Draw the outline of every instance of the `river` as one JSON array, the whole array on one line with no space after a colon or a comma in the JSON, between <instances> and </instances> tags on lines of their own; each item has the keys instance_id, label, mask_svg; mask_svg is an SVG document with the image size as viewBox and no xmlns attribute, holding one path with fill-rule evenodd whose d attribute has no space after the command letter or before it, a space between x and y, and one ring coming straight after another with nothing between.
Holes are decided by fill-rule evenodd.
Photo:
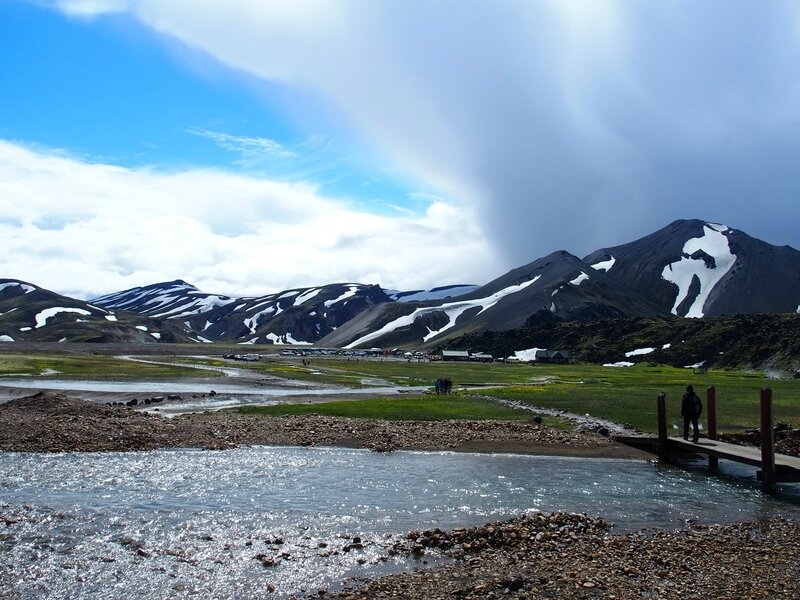
<instances>
[{"instance_id":1,"label":"river","mask_svg":"<svg viewBox=\"0 0 800 600\"><path fill-rule=\"evenodd\" d=\"M348 577L372 576L424 563L413 559L379 560L397 537L414 528L472 526L531 511L571 511L603 516L620 532L645 527L681 528L689 518L708 523L760 519L778 515L800 518L796 495L784 500L766 497L733 466L732 477L713 477L643 461L433 452L399 452L384 454L337 448L246 447L223 451L175 450L124 453L0 454L0 513L11 519L0 537L0 585L24 598L100 598L231 597L270 598L269 585L281 596L335 587ZM343 552L354 536L360 536L365 549ZM259 554L276 558L276 566L266 567L256 558Z\"/></svg>"}]
</instances>

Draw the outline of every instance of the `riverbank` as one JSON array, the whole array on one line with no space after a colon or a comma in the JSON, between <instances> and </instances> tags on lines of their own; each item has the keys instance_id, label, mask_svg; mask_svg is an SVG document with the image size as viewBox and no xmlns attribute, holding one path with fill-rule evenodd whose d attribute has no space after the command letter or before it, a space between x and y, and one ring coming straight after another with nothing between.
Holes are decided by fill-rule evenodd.
<instances>
[{"instance_id":1,"label":"riverbank","mask_svg":"<svg viewBox=\"0 0 800 600\"><path fill-rule=\"evenodd\" d=\"M350 600L401 598L410 600L444 598L474 599L495 598L687 598L786 599L800 597L800 523L779 518L753 523L703 526L697 525L678 531L642 531L624 535L609 535L607 523L581 515L552 514L520 517L467 530L411 532L401 551L423 558L433 548L440 548L455 561L439 568L391 575L324 597Z\"/></svg>"},{"instance_id":2,"label":"riverbank","mask_svg":"<svg viewBox=\"0 0 800 600\"><path fill-rule=\"evenodd\" d=\"M247 445L341 446L386 451L402 449L486 452L502 452L619 458L643 458L649 455L618 444L598 434L572 432L544 426L528 421L482 421L460 420L436 421L389 421L308 415L302 416L254 416L228 411L188 414L167 418L155 414L122 407L101 405L71 398L59 393L39 393L0 404L0 450L26 452L127 451L190 447L221 449Z\"/></svg>"}]
</instances>

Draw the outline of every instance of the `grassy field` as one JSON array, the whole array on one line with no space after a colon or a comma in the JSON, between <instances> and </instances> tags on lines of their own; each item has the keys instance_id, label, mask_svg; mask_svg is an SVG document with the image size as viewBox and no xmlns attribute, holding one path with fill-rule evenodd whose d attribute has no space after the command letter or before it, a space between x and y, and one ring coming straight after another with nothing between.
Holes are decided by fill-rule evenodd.
<instances>
[{"instance_id":1,"label":"grassy field","mask_svg":"<svg viewBox=\"0 0 800 600\"><path fill-rule=\"evenodd\" d=\"M588 364L531 366L514 364L428 363L371 360L351 361L315 359L311 368L325 376L340 377L347 373L355 377L384 379L398 385L432 385L436 377L451 376L456 387L465 387L475 395L488 395L544 407L591 415L629 424L644 431L656 431L656 396L662 391L667 394L668 423L681 427L680 401L686 386L691 383L705 403L705 391L710 385L717 389L717 418L719 431L734 431L759 425L759 396L761 387L771 387L773 392L775 422L788 422L800 428L800 381L767 379L762 373L727 370L710 371L698 374L691 370L662 366L639 365L631 368L611 368ZM495 386L490 389L476 386ZM296 365L295 369L309 368Z\"/></svg>"},{"instance_id":2,"label":"grassy field","mask_svg":"<svg viewBox=\"0 0 800 600\"><path fill-rule=\"evenodd\" d=\"M13 376L17 375L34 376L49 376L61 378L100 379L131 379L212 376L220 375L218 373L193 369L176 365L143 363L120 359L109 356L78 354L73 355L19 354L2 354L0 358L0 376Z\"/></svg>"},{"instance_id":3,"label":"grassy field","mask_svg":"<svg viewBox=\"0 0 800 600\"><path fill-rule=\"evenodd\" d=\"M69 353L0 353L0 376L27 375L35 376L56 371L52 376L63 378L105 379L214 376L215 372L182 367L176 363L234 367L258 373L328 385L332 384L360 387L386 382L398 386L428 386L432 390L436 377L452 377L455 388L467 391L444 399L435 396L403 397L397 399L333 403L293 408L282 406L274 409L282 414L295 410L329 414L397 419L498 418L521 418L515 411L506 411L479 398L485 395L605 418L651 432L656 430L656 398L659 392L667 393L668 422L681 428L680 401L686 385L692 383L703 400L707 386L715 386L717 391L718 427L719 431L735 431L759 425L759 394L762 387L773 388L774 420L800 427L800 380L769 380L761 373L730 370L714 370L696 374L692 370L642 364L629 368L609 368L596 365L543 365L454 363L328 358L313 358L304 366L301 358L265 358L256 363L234 362L217 357L197 357L169 355L152 356L163 364L138 363L87 352Z\"/></svg>"},{"instance_id":4,"label":"grassy field","mask_svg":"<svg viewBox=\"0 0 800 600\"><path fill-rule=\"evenodd\" d=\"M486 420L519 420L530 419L531 415L529 411L511 409L480 398L453 394L445 396L432 395L330 402L317 404L290 404L262 407L241 407L236 410L243 414L284 415L300 415L313 414L359 418L407 421L433 421L455 419Z\"/></svg>"}]
</instances>

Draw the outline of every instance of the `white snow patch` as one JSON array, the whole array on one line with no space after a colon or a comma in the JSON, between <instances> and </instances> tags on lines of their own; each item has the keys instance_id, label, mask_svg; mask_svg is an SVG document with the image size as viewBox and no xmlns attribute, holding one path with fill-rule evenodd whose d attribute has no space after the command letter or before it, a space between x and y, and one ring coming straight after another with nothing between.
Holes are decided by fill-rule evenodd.
<instances>
[{"instance_id":1,"label":"white snow patch","mask_svg":"<svg viewBox=\"0 0 800 600\"><path fill-rule=\"evenodd\" d=\"M605 261L602 261L590 266L596 270L607 272L612 268L616 261L615 257L611 256L611 258Z\"/></svg>"},{"instance_id":2,"label":"white snow patch","mask_svg":"<svg viewBox=\"0 0 800 600\"><path fill-rule=\"evenodd\" d=\"M713 289L735 264L736 256L731 253L727 237L722 233L727 230L727 226L705 224L704 229L704 236L690 239L683 246L684 255L690 255L699 250L703 251L715 259L715 268L708 268L702 259L692 259L685 256L678 261L665 266L662 272L662 278L674 284L679 288L671 313L677 315L677 310L680 304L687 298L693 277L696 275L700 281L700 291L685 316L689 318L702 318L705 303Z\"/></svg>"},{"instance_id":3,"label":"white snow patch","mask_svg":"<svg viewBox=\"0 0 800 600\"><path fill-rule=\"evenodd\" d=\"M290 291L285 293L278 297L278 299L282 299L292 297L297 295L301 292L297 291Z\"/></svg>"},{"instance_id":4,"label":"white snow patch","mask_svg":"<svg viewBox=\"0 0 800 600\"><path fill-rule=\"evenodd\" d=\"M324 302L324 307L328 308L333 305L354 296L358 292L359 288L358 286L350 286L343 294L333 300L329 300Z\"/></svg>"},{"instance_id":5,"label":"white snow patch","mask_svg":"<svg viewBox=\"0 0 800 600\"><path fill-rule=\"evenodd\" d=\"M205 297L191 298L180 298L180 302L175 306L164 312L153 314L153 311L164 306L168 302L177 298L169 297L163 300L162 304L148 312L148 313L157 318L167 317L176 319L190 316L194 316L211 311L215 308L225 306L233 302L238 301L225 296L210 295Z\"/></svg>"},{"instance_id":6,"label":"white snow patch","mask_svg":"<svg viewBox=\"0 0 800 600\"><path fill-rule=\"evenodd\" d=\"M117 322L118 321L117 317L112 314L110 314L105 316L105 318L109 321L113 322Z\"/></svg>"},{"instance_id":7,"label":"white snow patch","mask_svg":"<svg viewBox=\"0 0 800 600\"><path fill-rule=\"evenodd\" d=\"M625 357L628 358L635 356L644 355L649 354L655 351L655 348L651 347L642 348L630 351L625 353Z\"/></svg>"},{"instance_id":8,"label":"white snow patch","mask_svg":"<svg viewBox=\"0 0 800 600\"><path fill-rule=\"evenodd\" d=\"M378 330L362 337L349 344L345 348L352 348L394 331L400 327L411 325L418 317L436 312L444 312L448 318L448 323L440 329L435 331L429 329L429 333L422 340L427 341L454 326L458 317L464 312L472 308L480 307L479 315L493 306L503 298L511 294L518 292L536 282L542 275L538 275L529 281L502 289L487 297L479 299L446 303L439 306L419 308L409 315L400 317L388 323Z\"/></svg>"},{"instance_id":9,"label":"white snow patch","mask_svg":"<svg viewBox=\"0 0 800 600\"><path fill-rule=\"evenodd\" d=\"M255 334L257 328L263 317L267 316L274 312L276 316L282 312L281 306L277 306L277 313L275 306L271 306L262 311L258 312L250 317L244 319L243 324L249 329L251 334Z\"/></svg>"},{"instance_id":10,"label":"white snow patch","mask_svg":"<svg viewBox=\"0 0 800 600\"><path fill-rule=\"evenodd\" d=\"M310 342L296 340L292 337L291 333L287 332L285 335L286 343L293 345L312 345L312 343Z\"/></svg>"},{"instance_id":11,"label":"white snow patch","mask_svg":"<svg viewBox=\"0 0 800 600\"><path fill-rule=\"evenodd\" d=\"M138 326L135 327L135 328L145 332L149 331L148 330L148 328L146 326L140 325Z\"/></svg>"},{"instance_id":12,"label":"white snow patch","mask_svg":"<svg viewBox=\"0 0 800 600\"><path fill-rule=\"evenodd\" d=\"M552 302L550 308L548 309L552 312L556 312L556 306L554 302Z\"/></svg>"},{"instance_id":13,"label":"white snow patch","mask_svg":"<svg viewBox=\"0 0 800 600\"><path fill-rule=\"evenodd\" d=\"M10 287L18 286L22 288L26 295L27 294L33 292L36 288L29 285L16 282L9 282L0 284L0 291Z\"/></svg>"},{"instance_id":14,"label":"white snow patch","mask_svg":"<svg viewBox=\"0 0 800 600\"><path fill-rule=\"evenodd\" d=\"M388 290L384 290L385 293L398 302L426 301L441 300L461 296L472 292L480 287L475 285L466 285L462 286L456 286L435 290L426 290L420 291L410 294L399 296L399 292Z\"/></svg>"},{"instance_id":15,"label":"white snow patch","mask_svg":"<svg viewBox=\"0 0 800 600\"><path fill-rule=\"evenodd\" d=\"M32 328L30 327L21 327L19 330L20 332L24 332L31 331Z\"/></svg>"},{"instance_id":16,"label":"white snow patch","mask_svg":"<svg viewBox=\"0 0 800 600\"><path fill-rule=\"evenodd\" d=\"M151 332L150 335L157 339L159 339L161 338L161 334L157 332Z\"/></svg>"},{"instance_id":17,"label":"white snow patch","mask_svg":"<svg viewBox=\"0 0 800 600\"><path fill-rule=\"evenodd\" d=\"M547 349L541 348L530 348L530 349L515 351L513 358L522 362L528 362L535 361L536 357L536 353L540 351L544 351Z\"/></svg>"},{"instance_id":18,"label":"white snow patch","mask_svg":"<svg viewBox=\"0 0 800 600\"><path fill-rule=\"evenodd\" d=\"M63 337L57 341L60 343L63 343L67 341L67 337Z\"/></svg>"},{"instance_id":19,"label":"white snow patch","mask_svg":"<svg viewBox=\"0 0 800 600\"><path fill-rule=\"evenodd\" d=\"M207 320L203 328L203 331L207 330L207 329L213 325L213 323L212 322Z\"/></svg>"},{"instance_id":20,"label":"white snow patch","mask_svg":"<svg viewBox=\"0 0 800 600\"><path fill-rule=\"evenodd\" d=\"M589 276L585 273L582 270L579 275L574 279L568 282L572 285L578 286L584 281L588 280Z\"/></svg>"},{"instance_id":21,"label":"white snow patch","mask_svg":"<svg viewBox=\"0 0 800 600\"><path fill-rule=\"evenodd\" d=\"M206 338L202 336L198 335L196 339L196 341L198 341L202 343L213 343L213 341Z\"/></svg>"},{"instance_id":22,"label":"white snow patch","mask_svg":"<svg viewBox=\"0 0 800 600\"><path fill-rule=\"evenodd\" d=\"M270 333L265 336L265 338L273 342L273 344L283 344L282 337L281 337L273 333Z\"/></svg>"},{"instance_id":23,"label":"white snow patch","mask_svg":"<svg viewBox=\"0 0 800 600\"><path fill-rule=\"evenodd\" d=\"M237 344L242 345L246 345L255 344L258 339L258 337L256 337L244 342L240 342Z\"/></svg>"},{"instance_id":24,"label":"white snow patch","mask_svg":"<svg viewBox=\"0 0 800 600\"><path fill-rule=\"evenodd\" d=\"M661 348L663 349L667 349L671 348L672 343L664 343Z\"/></svg>"},{"instance_id":25,"label":"white snow patch","mask_svg":"<svg viewBox=\"0 0 800 600\"><path fill-rule=\"evenodd\" d=\"M706 361L704 360L699 362L692 365L688 365L683 368L690 369L697 369L703 367Z\"/></svg>"},{"instance_id":26,"label":"white snow patch","mask_svg":"<svg viewBox=\"0 0 800 600\"><path fill-rule=\"evenodd\" d=\"M7 335L0 335L0 342L13 342L15 341L11 336Z\"/></svg>"},{"instance_id":27,"label":"white snow patch","mask_svg":"<svg viewBox=\"0 0 800 600\"><path fill-rule=\"evenodd\" d=\"M87 310L76 308L52 307L54 308L49 308L42 311L35 316L36 328L39 328L45 326L48 319L60 313L74 313L86 316L91 315L91 312Z\"/></svg>"},{"instance_id":28,"label":"white snow patch","mask_svg":"<svg viewBox=\"0 0 800 600\"><path fill-rule=\"evenodd\" d=\"M635 366L635 363L631 362L623 361L618 361L620 362L610 363L606 363L602 366L607 367L631 367Z\"/></svg>"},{"instance_id":29,"label":"white snow patch","mask_svg":"<svg viewBox=\"0 0 800 600\"><path fill-rule=\"evenodd\" d=\"M322 291L321 288L314 288L300 294L296 297L294 302L294 306L298 306L302 304L316 296Z\"/></svg>"},{"instance_id":30,"label":"white snow patch","mask_svg":"<svg viewBox=\"0 0 800 600\"><path fill-rule=\"evenodd\" d=\"M800 313L800 305L798 305L798 307L796 311L798 313Z\"/></svg>"},{"instance_id":31,"label":"white snow patch","mask_svg":"<svg viewBox=\"0 0 800 600\"><path fill-rule=\"evenodd\" d=\"M10 313L15 311L18 310L19 307L15 307L5 312L0 312L0 316L7 314L11 314Z\"/></svg>"}]
</instances>

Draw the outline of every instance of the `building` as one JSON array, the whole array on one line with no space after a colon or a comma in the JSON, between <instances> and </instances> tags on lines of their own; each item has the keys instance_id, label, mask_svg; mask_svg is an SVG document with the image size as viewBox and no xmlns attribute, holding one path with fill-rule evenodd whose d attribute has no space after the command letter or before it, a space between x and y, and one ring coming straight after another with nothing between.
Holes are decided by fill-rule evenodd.
<instances>
[{"instance_id":1,"label":"building","mask_svg":"<svg viewBox=\"0 0 800 600\"><path fill-rule=\"evenodd\" d=\"M570 362L569 352L557 350L537 350L535 357L535 362L546 364L565 364Z\"/></svg>"},{"instance_id":2,"label":"building","mask_svg":"<svg viewBox=\"0 0 800 600\"><path fill-rule=\"evenodd\" d=\"M470 361L470 356L468 351L454 350L443 350L441 353L441 361Z\"/></svg>"}]
</instances>

